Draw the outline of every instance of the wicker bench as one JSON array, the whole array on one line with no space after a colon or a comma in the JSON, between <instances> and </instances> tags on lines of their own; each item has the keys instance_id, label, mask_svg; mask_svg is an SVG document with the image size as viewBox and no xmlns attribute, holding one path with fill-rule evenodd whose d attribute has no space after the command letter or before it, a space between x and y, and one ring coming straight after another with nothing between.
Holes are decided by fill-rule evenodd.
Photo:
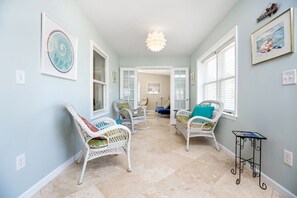
<instances>
[{"instance_id":1,"label":"wicker bench","mask_svg":"<svg viewBox=\"0 0 297 198\"><path fill-rule=\"evenodd\" d=\"M186 149L188 152L189 148L189 142L190 138L195 137L201 137L201 136L213 138L217 149L218 151L219 149L214 133L215 128L219 119L222 114L224 107L223 103L221 102L216 101L212 100L207 100L202 102L198 105L210 105L215 107L212 118L210 119L209 119L205 117L197 116L191 117L189 116L193 113L191 111L183 110L184 109L180 110L176 113L176 128L182 133L185 138L187 143L186 145Z\"/></svg>"}]
</instances>

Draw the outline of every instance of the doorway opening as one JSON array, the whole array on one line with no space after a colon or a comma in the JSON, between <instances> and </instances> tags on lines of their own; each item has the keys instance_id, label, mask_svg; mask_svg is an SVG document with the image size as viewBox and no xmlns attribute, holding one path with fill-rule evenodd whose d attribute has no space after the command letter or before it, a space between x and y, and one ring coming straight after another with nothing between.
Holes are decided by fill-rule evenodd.
<instances>
[{"instance_id":1,"label":"doorway opening","mask_svg":"<svg viewBox=\"0 0 297 198\"><path fill-rule=\"evenodd\" d=\"M161 67L151 66L138 66L133 68L131 67L121 67L120 70L120 98L130 103L135 108L143 101L147 100L147 111L155 111L157 107L163 107L166 103L170 106L169 115L171 124L175 124L175 113L180 109L189 109L189 68L185 67L159 66Z\"/></svg>"},{"instance_id":2,"label":"doorway opening","mask_svg":"<svg viewBox=\"0 0 297 198\"><path fill-rule=\"evenodd\" d=\"M146 107L148 111L154 111L158 108L165 107L165 109L170 109L170 97L171 83L170 81L171 69L167 68L168 69L162 68L164 69L148 69L140 68L142 69L137 69L137 100L138 104L145 102L146 102ZM170 113L166 114L170 116Z\"/></svg>"}]
</instances>

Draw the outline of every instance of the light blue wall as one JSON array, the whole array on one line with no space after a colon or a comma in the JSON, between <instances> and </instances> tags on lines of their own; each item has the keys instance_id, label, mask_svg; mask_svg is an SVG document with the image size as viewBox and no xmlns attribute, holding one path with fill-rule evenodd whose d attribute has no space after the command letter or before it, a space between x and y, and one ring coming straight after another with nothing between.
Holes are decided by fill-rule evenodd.
<instances>
[{"instance_id":1,"label":"light blue wall","mask_svg":"<svg viewBox=\"0 0 297 198\"><path fill-rule=\"evenodd\" d=\"M155 56L157 57L120 57L120 66L122 67L126 67L145 66L165 66L184 67L189 67L190 65L190 57L159 57Z\"/></svg>"},{"instance_id":2,"label":"light blue wall","mask_svg":"<svg viewBox=\"0 0 297 198\"><path fill-rule=\"evenodd\" d=\"M1 160L0 171L0 197L17 197L62 164L79 151L80 143L72 122L63 105L66 102L72 103L82 116L90 117L90 39L94 40L110 57L110 97L110 101L117 99L119 94L119 84L111 83L111 70L118 71L119 62L118 57L110 47L105 43L72 0L26 0L22 1L14 0L0 0L0 57L1 63L0 82L0 118L1 122L0 139ZM45 11L78 40L78 80L74 81L40 74L41 12ZM26 85L17 85L15 82L15 69L26 71ZM16 156L26 153L26 167L16 172Z\"/></svg>"},{"instance_id":3,"label":"light blue wall","mask_svg":"<svg viewBox=\"0 0 297 198\"><path fill-rule=\"evenodd\" d=\"M255 20L270 1L264 0L239 0L239 2L197 49L193 54L190 61L189 57L121 57L120 61L114 52L96 32L72 0L26 0L22 1L12 0L0 0L0 57L1 63L0 82L0 118L1 122L0 141L1 158L0 173L0 197L16 197L22 193L78 152L80 148L78 138L63 105L66 101L72 103L83 116L89 117L90 75L90 62L89 57L90 39L94 40L110 57L110 71L118 71L118 66L191 66L191 70L195 69L197 59L210 47L226 33L237 24L239 32L239 89L238 110L239 118L235 121L222 118L216 133L219 142L232 151L234 147L234 138L231 132L234 129L246 129L259 131L269 138L263 145L263 172L297 195L297 171L296 160L293 168L284 165L282 161L284 148L293 152L296 159L297 148L296 144L297 136L297 110L297 86L281 86L281 72L289 69L297 68L297 54L288 55L251 67L250 52L250 33L265 24L269 19L257 24ZM40 55L41 15L42 11L46 12L63 26L66 30L79 39L78 44L78 81L72 81L40 74ZM15 85L15 69L25 70L26 74L26 85ZM26 153L26 167L19 171L15 171L16 155ZM110 81L110 101L117 99L119 91L119 81L115 84ZM283 0L278 14L290 7L297 7L297 2L293 0ZM196 101L196 87L191 85L192 101Z\"/></svg>"},{"instance_id":4,"label":"light blue wall","mask_svg":"<svg viewBox=\"0 0 297 198\"><path fill-rule=\"evenodd\" d=\"M199 57L236 25L238 25L238 119L234 121L224 118L220 120L216 133L217 138L219 142L229 149L234 152L234 136L231 131L235 129L258 131L269 139L263 143L263 172L277 182L296 195L297 195L297 165L296 161L297 157L297 124L296 120L297 116L297 85L289 86L281 86L281 73L284 71L297 68L297 53L287 55L253 66L251 64L251 57L250 34L272 19L269 18L257 24L256 19L270 2L267 0L239 0L237 4L196 50L191 57L191 68L193 71L196 67L196 62ZM294 156L294 167L289 167L283 163L283 150L285 149L292 151ZM297 1L289 0L280 1L280 9L276 15L281 13L291 7L297 7ZM191 91L192 107L196 100L196 86L192 86ZM297 39L297 32L295 27L294 39ZM296 26L296 12L294 17Z\"/></svg>"}]
</instances>

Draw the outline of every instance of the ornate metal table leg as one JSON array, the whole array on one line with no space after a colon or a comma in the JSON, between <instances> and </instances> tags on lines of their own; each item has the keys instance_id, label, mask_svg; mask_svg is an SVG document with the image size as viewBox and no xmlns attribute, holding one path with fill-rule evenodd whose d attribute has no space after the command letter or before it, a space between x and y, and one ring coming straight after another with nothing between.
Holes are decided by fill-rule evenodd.
<instances>
[{"instance_id":1,"label":"ornate metal table leg","mask_svg":"<svg viewBox=\"0 0 297 198\"><path fill-rule=\"evenodd\" d=\"M242 148L243 150L242 139L243 138L238 138L240 139L239 150L239 165L238 163L239 167L239 176L237 180L236 181L237 186L239 183L240 185L241 179L241 175L243 167L242 163L241 152Z\"/></svg>"},{"instance_id":2,"label":"ornate metal table leg","mask_svg":"<svg viewBox=\"0 0 297 198\"><path fill-rule=\"evenodd\" d=\"M255 157L256 143L256 139L252 138L254 139L250 139L251 141L251 145L253 149L253 153L252 164L252 176L255 178L257 176L255 164Z\"/></svg>"},{"instance_id":3,"label":"ornate metal table leg","mask_svg":"<svg viewBox=\"0 0 297 198\"><path fill-rule=\"evenodd\" d=\"M261 151L262 145L262 141L260 138L259 156L260 156L259 169L259 187L264 190L266 190L267 189L267 185L263 182L262 184L261 181Z\"/></svg>"},{"instance_id":4,"label":"ornate metal table leg","mask_svg":"<svg viewBox=\"0 0 297 198\"><path fill-rule=\"evenodd\" d=\"M238 146L237 136L235 136L235 155L234 159L235 157L234 162L234 168L231 169L231 173L235 175L236 175L238 165L237 162L237 157L238 159L237 152L237 144Z\"/></svg>"}]
</instances>

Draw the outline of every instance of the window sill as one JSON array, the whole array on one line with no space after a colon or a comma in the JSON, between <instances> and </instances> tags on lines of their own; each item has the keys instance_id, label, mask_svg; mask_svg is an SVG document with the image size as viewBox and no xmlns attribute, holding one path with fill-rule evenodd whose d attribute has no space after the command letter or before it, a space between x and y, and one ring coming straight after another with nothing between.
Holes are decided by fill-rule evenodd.
<instances>
[{"instance_id":1,"label":"window sill","mask_svg":"<svg viewBox=\"0 0 297 198\"><path fill-rule=\"evenodd\" d=\"M91 120L93 120L104 116L108 114L110 112L108 111L103 110L101 111L92 112L91 116Z\"/></svg>"},{"instance_id":2,"label":"window sill","mask_svg":"<svg viewBox=\"0 0 297 198\"><path fill-rule=\"evenodd\" d=\"M236 115L225 113L223 111L222 117L232 120L235 120L233 121L237 120L238 116Z\"/></svg>"}]
</instances>

